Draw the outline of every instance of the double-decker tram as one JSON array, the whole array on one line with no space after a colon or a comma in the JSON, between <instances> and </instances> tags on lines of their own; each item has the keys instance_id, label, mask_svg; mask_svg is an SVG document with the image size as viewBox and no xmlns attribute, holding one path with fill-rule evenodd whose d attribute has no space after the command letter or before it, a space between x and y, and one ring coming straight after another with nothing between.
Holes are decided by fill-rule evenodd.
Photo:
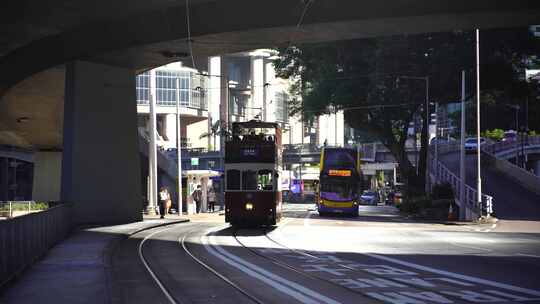
<instances>
[{"instance_id":1,"label":"double-decker tram","mask_svg":"<svg viewBox=\"0 0 540 304\"><path fill-rule=\"evenodd\" d=\"M359 150L348 148L328 148L324 147L321 152L319 186L317 205L319 214L323 215L331 213L342 213L354 216L358 216L359 208L359 200L362 189L362 179L360 158L360 154Z\"/></svg>"},{"instance_id":2,"label":"double-decker tram","mask_svg":"<svg viewBox=\"0 0 540 304\"><path fill-rule=\"evenodd\" d=\"M227 139L225 146L225 221L234 226L257 225L274 225L280 220L282 203L280 175L281 175L281 131L278 124L251 120L247 122L237 122L232 124L232 137Z\"/></svg>"}]
</instances>

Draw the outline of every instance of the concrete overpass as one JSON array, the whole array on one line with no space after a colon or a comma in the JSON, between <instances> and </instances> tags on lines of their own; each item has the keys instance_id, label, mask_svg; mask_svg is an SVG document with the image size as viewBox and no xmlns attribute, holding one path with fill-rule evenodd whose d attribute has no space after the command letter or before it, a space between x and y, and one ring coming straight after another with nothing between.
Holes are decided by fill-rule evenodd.
<instances>
[{"instance_id":1,"label":"concrete overpass","mask_svg":"<svg viewBox=\"0 0 540 304\"><path fill-rule=\"evenodd\" d=\"M126 222L140 219L140 185L135 103L134 73L174 61L190 62L186 14L190 17L190 38L197 67L205 66L207 56L258 48L287 45L289 41L302 42L315 42L409 33L419 33L462 29L502 27L535 24L540 22L540 2L530 0L516 1L488 0L466 1L421 0L379 1L330 0L302 1L277 0L268 5L248 0L192 0L188 11L184 1L89 1L78 0L68 2L31 0L6 4L0 10L2 33L0 43L0 144L12 144L37 150L62 150L62 200L76 202L77 222Z\"/></svg>"}]
</instances>

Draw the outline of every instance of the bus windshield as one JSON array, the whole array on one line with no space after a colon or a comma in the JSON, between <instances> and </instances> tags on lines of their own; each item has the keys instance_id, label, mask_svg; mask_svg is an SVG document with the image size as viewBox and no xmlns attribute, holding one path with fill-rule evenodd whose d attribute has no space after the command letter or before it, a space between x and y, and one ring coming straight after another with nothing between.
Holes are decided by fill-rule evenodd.
<instances>
[{"instance_id":1,"label":"bus windshield","mask_svg":"<svg viewBox=\"0 0 540 304\"><path fill-rule=\"evenodd\" d=\"M321 198L331 200L338 201L351 200L353 194L351 185L341 182L325 182L320 184L320 192Z\"/></svg>"}]
</instances>

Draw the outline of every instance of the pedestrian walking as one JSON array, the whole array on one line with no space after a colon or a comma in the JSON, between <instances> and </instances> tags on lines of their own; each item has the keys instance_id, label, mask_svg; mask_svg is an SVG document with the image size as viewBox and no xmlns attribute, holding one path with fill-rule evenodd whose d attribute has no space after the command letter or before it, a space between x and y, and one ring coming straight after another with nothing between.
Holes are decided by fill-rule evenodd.
<instances>
[{"instance_id":1,"label":"pedestrian walking","mask_svg":"<svg viewBox=\"0 0 540 304\"><path fill-rule=\"evenodd\" d=\"M159 196L159 203L158 201L160 217L161 218L163 219L165 215L168 208L167 209L167 204L171 203L170 202L170 195L168 189L165 187L163 185L160 189Z\"/></svg>"},{"instance_id":2,"label":"pedestrian walking","mask_svg":"<svg viewBox=\"0 0 540 304\"><path fill-rule=\"evenodd\" d=\"M201 185L197 185L197 188L193 191L192 196L194 203L195 201L196 207L196 213L200 213L201 211L202 194Z\"/></svg>"},{"instance_id":3,"label":"pedestrian walking","mask_svg":"<svg viewBox=\"0 0 540 304\"><path fill-rule=\"evenodd\" d=\"M215 211L216 195L215 191L213 187L210 187L208 193L207 198L208 196L208 211L213 212Z\"/></svg>"}]
</instances>

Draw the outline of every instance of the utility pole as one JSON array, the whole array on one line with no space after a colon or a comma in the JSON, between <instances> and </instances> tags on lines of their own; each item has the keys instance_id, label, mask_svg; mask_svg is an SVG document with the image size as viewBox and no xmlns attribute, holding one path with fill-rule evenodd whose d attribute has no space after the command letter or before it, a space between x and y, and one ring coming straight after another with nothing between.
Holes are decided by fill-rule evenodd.
<instances>
[{"instance_id":1,"label":"utility pole","mask_svg":"<svg viewBox=\"0 0 540 304\"><path fill-rule=\"evenodd\" d=\"M481 173L481 162L480 164L481 159L480 155L481 155L480 130L480 51L479 53L480 48L479 44L480 38L479 33L479 29L476 29L476 76L477 86L476 84L477 92L477 123L476 121L477 127L477 187L477 200L478 206L482 207L482 194Z\"/></svg>"},{"instance_id":2,"label":"utility pole","mask_svg":"<svg viewBox=\"0 0 540 304\"><path fill-rule=\"evenodd\" d=\"M176 110L177 140L177 153L178 185L178 215L181 216L183 208L183 200L182 193L183 195L182 182L182 174L181 151L181 128L180 105L180 96L179 92L180 86L179 78L177 76L176 81Z\"/></svg>"},{"instance_id":3,"label":"utility pole","mask_svg":"<svg viewBox=\"0 0 540 304\"><path fill-rule=\"evenodd\" d=\"M335 140L334 142L336 147L338 147L338 138L337 133L338 135L337 128L338 128L337 117L338 113L337 106L334 105L334 113L335 117L334 122L334 128L335 128L334 132Z\"/></svg>"},{"instance_id":4,"label":"utility pole","mask_svg":"<svg viewBox=\"0 0 540 304\"><path fill-rule=\"evenodd\" d=\"M460 185L459 198L461 205L459 209L459 218L464 220L465 216L465 207L467 203L466 198L465 187L466 183L465 178L465 134L466 130L465 117L466 117L465 113L466 109L465 102L465 69L462 72L461 98L461 121L460 144Z\"/></svg>"},{"instance_id":5,"label":"utility pole","mask_svg":"<svg viewBox=\"0 0 540 304\"><path fill-rule=\"evenodd\" d=\"M438 102L436 102L435 105L435 114L436 118L435 125L435 153L434 157L435 161L435 166L437 166L438 158L438 142L439 138L438 129L438 119L439 121L438 112ZM436 170L436 167L435 168ZM437 177L437 174L436 175Z\"/></svg>"},{"instance_id":6,"label":"utility pole","mask_svg":"<svg viewBox=\"0 0 540 304\"><path fill-rule=\"evenodd\" d=\"M429 144L429 124L430 120L429 105L429 78L428 76L425 77L426 87L425 112L424 131L425 135L423 144L425 148L424 149L425 170L425 189L426 193L430 193L430 187L429 168L428 154Z\"/></svg>"},{"instance_id":7,"label":"utility pole","mask_svg":"<svg viewBox=\"0 0 540 304\"><path fill-rule=\"evenodd\" d=\"M150 129L149 131L150 135L149 152L148 156L149 162L149 187L148 191L150 192L148 195L149 204L147 210L149 215L154 215L156 214L155 210L157 205L157 160L156 137L156 124L155 101L152 90L153 86L151 81L149 98L150 118Z\"/></svg>"}]
</instances>

